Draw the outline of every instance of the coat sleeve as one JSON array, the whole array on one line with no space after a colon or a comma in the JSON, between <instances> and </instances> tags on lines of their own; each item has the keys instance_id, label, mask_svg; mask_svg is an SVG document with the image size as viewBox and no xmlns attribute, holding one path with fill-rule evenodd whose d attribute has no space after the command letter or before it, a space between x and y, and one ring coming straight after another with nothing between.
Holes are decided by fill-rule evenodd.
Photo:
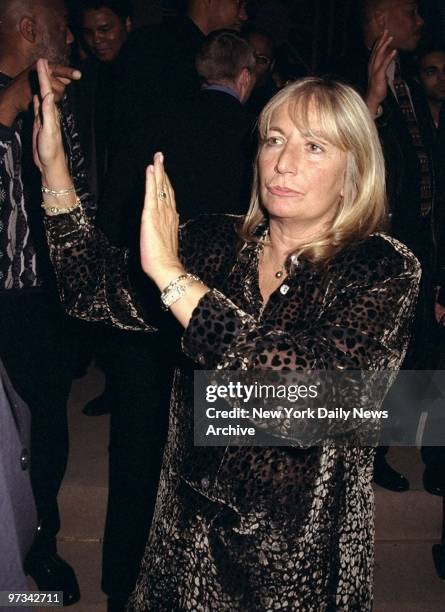
<instances>
[{"instance_id":1,"label":"coat sleeve","mask_svg":"<svg viewBox=\"0 0 445 612\"><path fill-rule=\"evenodd\" d=\"M146 331L155 331L155 327L148 323L132 287L129 271L129 263L130 255L128 250L112 246L102 232L96 229L81 206L70 214L45 217L45 223L50 254L57 278L60 297L68 314L74 317L90 321L100 321L111 324L122 329Z\"/></svg>"},{"instance_id":2,"label":"coat sleeve","mask_svg":"<svg viewBox=\"0 0 445 612\"><path fill-rule=\"evenodd\" d=\"M68 314L74 317L92 321L102 321L123 329L138 331L155 331L160 322L159 292L151 281L143 290L147 293L150 289L149 304L142 303L141 289L136 291L130 264L134 262L136 254L127 249L111 245L107 237L94 224L82 205L70 214L44 217L50 256L57 278L60 297ZM233 225L237 217L210 215L187 223L180 228L180 256L190 271L202 272L202 260L196 256L196 244L206 244L206 270L203 277L206 282L215 282L226 272L233 259L233 237ZM210 239L219 233L223 236L217 249L210 250Z\"/></svg>"}]
</instances>

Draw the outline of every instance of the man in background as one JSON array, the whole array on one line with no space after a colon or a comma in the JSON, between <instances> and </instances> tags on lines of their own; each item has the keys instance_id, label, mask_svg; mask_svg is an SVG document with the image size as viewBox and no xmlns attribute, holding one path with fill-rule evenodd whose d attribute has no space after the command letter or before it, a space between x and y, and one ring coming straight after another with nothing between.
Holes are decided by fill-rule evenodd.
<instances>
[{"instance_id":1,"label":"man in background","mask_svg":"<svg viewBox=\"0 0 445 612\"><path fill-rule=\"evenodd\" d=\"M209 35L206 39L196 58L196 69L203 81L202 88L189 104L185 103L171 119L171 129L163 150L166 160L166 168L175 190L176 201L181 221L207 213L220 213L243 214L247 211L250 196L252 116L244 110L255 82L255 72L256 62L253 49L245 39L232 30L220 30Z\"/></svg>"},{"instance_id":2,"label":"man in background","mask_svg":"<svg viewBox=\"0 0 445 612\"><path fill-rule=\"evenodd\" d=\"M34 63L41 56L53 62L52 83L57 95L67 150L78 196L84 201L86 195L85 174L77 136L64 94L66 85L81 74L66 67L69 44L73 41L63 0L3 0L0 7L0 355L16 390L29 406L32 415L31 438L31 481L37 509L39 525L34 544L25 562L25 571L32 576L39 589L45 591L63 591L65 606L76 602L80 597L78 584L73 570L57 553L56 537L60 524L57 497L65 471L68 454L68 437L66 405L72 377L70 339L66 331L66 318L59 303L54 276L48 254L41 212L42 197L40 175L32 160L32 131L34 115L31 109L35 76Z\"/></svg>"},{"instance_id":3,"label":"man in background","mask_svg":"<svg viewBox=\"0 0 445 612\"><path fill-rule=\"evenodd\" d=\"M139 224L142 207L145 181L144 177L146 159L152 157L157 150L162 150L165 140L171 132L170 118L186 104L200 91L201 81L195 67L195 58L206 36L213 31L223 29L239 30L247 20L245 0L186 0L186 15L155 25L139 29L130 36L119 59L118 89L116 94L112 152L108 180L98 218L99 225L115 244L134 245L138 242Z\"/></svg>"},{"instance_id":4,"label":"man in background","mask_svg":"<svg viewBox=\"0 0 445 612\"><path fill-rule=\"evenodd\" d=\"M361 13L363 45L348 56L336 72L357 87L364 97L371 114L375 119L385 157L387 176L387 195L391 224L390 233L408 246L419 259L423 272L419 297L411 339L403 367L410 370L427 370L435 367L437 353L434 314L435 293L433 284L437 253L437 184L435 180L434 139L429 110L424 93L415 78L416 72L413 54L419 44L424 23L415 0L361 0ZM393 469L386 461L386 447L380 447L376 455L374 478L379 485L395 491L405 491L410 487L407 479Z\"/></svg>"},{"instance_id":5,"label":"man in background","mask_svg":"<svg viewBox=\"0 0 445 612\"><path fill-rule=\"evenodd\" d=\"M433 127L435 152L435 178L437 190L439 197L436 204L437 246L437 254L436 273L434 281L435 286L441 288L438 292L435 307L436 320L441 326L436 332L440 349L440 360L438 368L443 369L444 356L443 341L443 326L445 322L445 238L444 234L445 222L445 120L444 116L445 108L445 52L443 48L437 47L424 47L418 54L418 61L419 79L427 100L431 116L431 123ZM424 487L429 493L441 496L445 495L445 447L423 446L422 455L425 465L425 470L423 476Z\"/></svg>"},{"instance_id":6,"label":"man in background","mask_svg":"<svg viewBox=\"0 0 445 612\"><path fill-rule=\"evenodd\" d=\"M420 81L427 99L433 122L436 128L439 128L441 110L445 101L445 50L441 49L433 49L424 49L418 54L419 76Z\"/></svg>"},{"instance_id":7,"label":"man in background","mask_svg":"<svg viewBox=\"0 0 445 612\"><path fill-rule=\"evenodd\" d=\"M271 98L278 92L278 88L273 80L272 75L275 65L275 47L273 39L266 31L256 28L248 28L245 33L247 39L254 50L256 62L255 71L255 85L251 95L247 103L247 110L257 118L264 107Z\"/></svg>"},{"instance_id":8,"label":"man in background","mask_svg":"<svg viewBox=\"0 0 445 612\"><path fill-rule=\"evenodd\" d=\"M104 186L104 181L108 166L113 125L114 98L116 87L116 62L132 27L132 3L128 0L81 0L75 6L74 17L75 29L80 43L87 51L88 57L78 65L82 73L82 79L74 84L70 89L70 97L88 173L89 187L97 206ZM83 413L88 416L99 416L111 411L116 394L112 387L112 377L110 373L110 360L114 351L107 341L114 334L105 326L73 320L72 325L76 332L79 340L77 370L82 376L93 357L105 374L105 389L103 393L89 401L83 408Z\"/></svg>"},{"instance_id":9,"label":"man in background","mask_svg":"<svg viewBox=\"0 0 445 612\"><path fill-rule=\"evenodd\" d=\"M103 182L108 166L109 151L112 129L117 59L132 27L132 6L128 0L81 0L76 4L75 15L76 31L90 56L78 66L82 72L82 79L74 84L70 92L82 146L86 159L90 189L97 202L103 188Z\"/></svg>"}]
</instances>

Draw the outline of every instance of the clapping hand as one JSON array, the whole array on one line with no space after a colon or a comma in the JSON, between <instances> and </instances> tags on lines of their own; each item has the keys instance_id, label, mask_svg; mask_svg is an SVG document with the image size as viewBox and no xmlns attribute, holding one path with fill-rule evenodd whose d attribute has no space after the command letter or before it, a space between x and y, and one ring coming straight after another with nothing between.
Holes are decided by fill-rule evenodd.
<instances>
[{"instance_id":1,"label":"clapping hand","mask_svg":"<svg viewBox=\"0 0 445 612\"><path fill-rule=\"evenodd\" d=\"M50 69L47 60L41 59L37 61L37 70L40 88L41 104L38 95L33 96L34 110L33 151L34 161L42 173L54 164L60 164L65 161L59 113L55 101L55 94L52 87L50 75Z\"/></svg>"},{"instance_id":2,"label":"clapping hand","mask_svg":"<svg viewBox=\"0 0 445 612\"><path fill-rule=\"evenodd\" d=\"M144 206L141 225L140 244L142 269L158 286L162 290L174 279L185 272L178 256L178 236L179 218L176 208L174 192L164 168L164 159L162 153L156 153L153 165L148 166L146 173L146 188Z\"/></svg>"},{"instance_id":3,"label":"clapping hand","mask_svg":"<svg viewBox=\"0 0 445 612\"><path fill-rule=\"evenodd\" d=\"M368 87L366 95L366 102L372 116L376 116L380 105L386 97L388 85L387 78L387 71L388 67L397 54L397 50L390 47L394 37L389 35L388 30L385 30L380 38L377 39L373 47L368 64Z\"/></svg>"},{"instance_id":4,"label":"clapping hand","mask_svg":"<svg viewBox=\"0 0 445 612\"><path fill-rule=\"evenodd\" d=\"M64 150L59 112L56 105L56 96L52 85L51 68L47 60L41 59L37 61L37 70L40 88L41 104L38 96L33 97L34 107L33 152L34 160L42 174L42 184L58 189L70 188L72 183Z\"/></svg>"}]
</instances>

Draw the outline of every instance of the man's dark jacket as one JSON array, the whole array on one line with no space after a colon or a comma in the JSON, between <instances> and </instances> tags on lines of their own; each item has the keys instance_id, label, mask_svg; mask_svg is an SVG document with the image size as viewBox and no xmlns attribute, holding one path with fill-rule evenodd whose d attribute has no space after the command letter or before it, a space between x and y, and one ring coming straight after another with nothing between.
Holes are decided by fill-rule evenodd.
<instances>
[{"instance_id":1,"label":"man's dark jacket","mask_svg":"<svg viewBox=\"0 0 445 612\"><path fill-rule=\"evenodd\" d=\"M433 307L434 295L433 287L439 274L438 253L438 244L441 232L440 210L442 198L436 176L437 160L435 154L435 137L430 114L426 98L420 85L414 77L415 72L411 57L407 54L400 54L402 77L408 85L423 143L430 161L433 197L432 212L423 218L420 211L420 181L421 177L419 161L408 127L393 92L389 86L387 95L382 104L382 113L376 122L385 158L386 174L386 188L390 221L390 233L408 246L418 258L422 266L422 278L421 295L416 315L414 338L409 354L410 367L426 367L431 357L434 332ZM333 72L335 77L343 80L354 86L363 96L366 92L367 84L369 51L361 47L342 60Z\"/></svg>"},{"instance_id":2,"label":"man's dark jacket","mask_svg":"<svg viewBox=\"0 0 445 612\"><path fill-rule=\"evenodd\" d=\"M119 58L116 72L115 111L108 172L98 218L98 224L115 244L132 246L137 240L140 215L142 209L144 188L143 171L147 160L151 160L155 152L164 148L164 143L175 126L170 123L176 114L200 90L200 80L195 68L195 57L205 37L189 18L180 18L165 21L159 25L142 28L132 33L123 47Z\"/></svg>"},{"instance_id":3,"label":"man's dark jacket","mask_svg":"<svg viewBox=\"0 0 445 612\"><path fill-rule=\"evenodd\" d=\"M164 149L167 170L175 190L177 204L181 222L203 213L225 213L242 214L247 211L249 198L250 186L252 119L239 100L228 92L209 89L204 89L187 104L183 108L176 116L174 129L165 143Z\"/></svg>"}]
</instances>

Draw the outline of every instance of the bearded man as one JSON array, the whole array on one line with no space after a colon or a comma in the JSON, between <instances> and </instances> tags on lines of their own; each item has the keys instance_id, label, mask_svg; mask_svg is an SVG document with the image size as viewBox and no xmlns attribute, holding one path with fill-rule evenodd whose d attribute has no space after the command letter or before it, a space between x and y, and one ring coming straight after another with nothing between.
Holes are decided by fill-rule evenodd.
<instances>
[{"instance_id":1,"label":"bearded man","mask_svg":"<svg viewBox=\"0 0 445 612\"><path fill-rule=\"evenodd\" d=\"M57 496L66 466L68 451L66 404L71 382L70 349L66 333L66 321L60 307L47 254L40 208L42 198L39 174L32 161L32 102L35 78L34 63L40 56L52 61L52 80L59 106L69 159L75 176L77 194L83 199L85 192L85 176L72 118L68 110L64 92L66 85L73 79L80 78L80 73L66 66L69 46L73 38L67 23L66 9L63 0L2 0L0 7L0 353L16 389L29 405L32 416L30 474L38 514L39 526L33 546L25 562L25 571L32 576L41 591L64 591L64 605L75 603L80 597L78 584L73 569L57 555L56 536L60 525ZM22 468L27 469L28 461L23 461Z\"/></svg>"}]
</instances>

